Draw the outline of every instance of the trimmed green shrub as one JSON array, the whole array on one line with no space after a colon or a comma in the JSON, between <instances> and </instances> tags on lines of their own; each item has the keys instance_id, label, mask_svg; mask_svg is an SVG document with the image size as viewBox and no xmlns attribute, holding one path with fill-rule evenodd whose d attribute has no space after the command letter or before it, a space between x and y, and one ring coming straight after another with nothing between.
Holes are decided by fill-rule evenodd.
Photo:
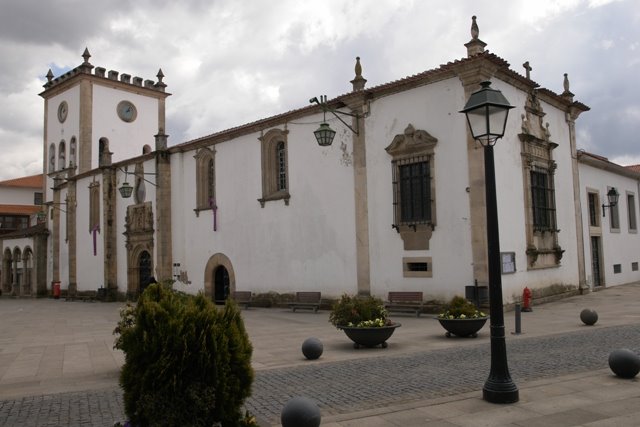
<instances>
[{"instance_id":1,"label":"trimmed green shrub","mask_svg":"<svg viewBox=\"0 0 640 427\"><path fill-rule=\"evenodd\" d=\"M344 326L355 327L380 327L388 325L391 323L387 312L381 299L373 296L354 296L343 294L340 299L333 304L329 318L329 322L338 327Z\"/></svg>"},{"instance_id":2,"label":"trimmed green shrub","mask_svg":"<svg viewBox=\"0 0 640 427\"><path fill-rule=\"evenodd\" d=\"M439 318L448 319L461 319L480 318L487 317L485 313L478 310L474 304L468 300L460 296L454 296L445 308L444 312L438 315Z\"/></svg>"},{"instance_id":3,"label":"trimmed green shrub","mask_svg":"<svg viewBox=\"0 0 640 427\"><path fill-rule=\"evenodd\" d=\"M135 307L129 305L122 311L120 320L114 332L117 336L115 347L125 352L125 362L120 375L120 384L124 391L125 412L133 426L209 426L220 421L224 427L241 426L244 415L241 410L245 399L250 396L254 373L251 364L252 348L237 306L229 300L223 309L217 309L213 303L202 294L195 296L175 291L161 284L152 284L145 290Z\"/></svg>"}]
</instances>

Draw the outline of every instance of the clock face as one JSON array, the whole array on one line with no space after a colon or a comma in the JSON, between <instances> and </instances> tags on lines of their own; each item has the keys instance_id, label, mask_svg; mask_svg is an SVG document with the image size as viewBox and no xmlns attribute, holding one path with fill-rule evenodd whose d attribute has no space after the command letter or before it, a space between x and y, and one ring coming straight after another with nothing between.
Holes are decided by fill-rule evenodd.
<instances>
[{"instance_id":1,"label":"clock face","mask_svg":"<svg viewBox=\"0 0 640 427\"><path fill-rule=\"evenodd\" d=\"M137 111L135 105L129 101L121 101L117 107L117 113L121 120L128 122L132 122L136 119L137 115Z\"/></svg>"},{"instance_id":2,"label":"clock face","mask_svg":"<svg viewBox=\"0 0 640 427\"><path fill-rule=\"evenodd\" d=\"M59 122L62 123L66 120L68 112L68 106L66 101L62 101L59 105L57 115Z\"/></svg>"}]
</instances>

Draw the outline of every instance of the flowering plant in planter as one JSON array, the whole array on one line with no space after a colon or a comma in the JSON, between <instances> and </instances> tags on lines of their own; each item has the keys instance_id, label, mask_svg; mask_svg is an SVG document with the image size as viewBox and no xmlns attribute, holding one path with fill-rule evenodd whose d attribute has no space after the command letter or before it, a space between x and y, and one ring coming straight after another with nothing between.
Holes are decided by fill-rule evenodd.
<instances>
[{"instance_id":1,"label":"flowering plant in planter","mask_svg":"<svg viewBox=\"0 0 640 427\"><path fill-rule=\"evenodd\" d=\"M451 300L445 307L445 311L438 315L438 319L469 319L486 318L487 316L483 311L478 310L474 304L461 296L454 296Z\"/></svg>"},{"instance_id":2,"label":"flowering plant in planter","mask_svg":"<svg viewBox=\"0 0 640 427\"><path fill-rule=\"evenodd\" d=\"M389 319L388 314L381 299L371 296L350 296L345 294L333 305L329 320L336 328L344 331L348 338L352 340L355 348L367 347L370 348L380 346L384 348L388 347L386 341L400 324Z\"/></svg>"},{"instance_id":3,"label":"flowering plant in planter","mask_svg":"<svg viewBox=\"0 0 640 427\"><path fill-rule=\"evenodd\" d=\"M447 332L444 334L448 337L455 335L459 337L477 337L477 333L484 325L488 318L485 313L477 309L475 305L466 299L459 296L455 296L446 307L444 312L439 314L437 319Z\"/></svg>"},{"instance_id":4,"label":"flowering plant in planter","mask_svg":"<svg viewBox=\"0 0 640 427\"><path fill-rule=\"evenodd\" d=\"M333 304L329 319L330 322L339 329L346 327L368 328L389 326L393 324L389 317L382 300L376 297L370 296L352 296L345 294Z\"/></svg>"}]
</instances>

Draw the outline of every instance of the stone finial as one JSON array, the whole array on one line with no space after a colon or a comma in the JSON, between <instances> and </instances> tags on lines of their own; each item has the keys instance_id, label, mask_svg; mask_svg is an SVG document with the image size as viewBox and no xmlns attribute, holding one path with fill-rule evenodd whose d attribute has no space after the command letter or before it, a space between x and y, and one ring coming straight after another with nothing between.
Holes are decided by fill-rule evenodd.
<instances>
[{"instance_id":1,"label":"stone finial","mask_svg":"<svg viewBox=\"0 0 640 427\"><path fill-rule=\"evenodd\" d=\"M526 78L529 79L530 79L530 74L532 70L532 68L529 63L529 61L524 62L522 65L525 69Z\"/></svg>"},{"instance_id":2,"label":"stone finial","mask_svg":"<svg viewBox=\"0 0 640 427\"><path fill-rule=\"evenodd\" d=\"M473 40L474 40L478 39L479 35L479 28L476 21L476 15L472 16L471 35Z\"/></svg>"},{"instance_id":3,"label":"stone finial","mask_svg":"<svg viewBox=\"0 0 640 427\"><path fill-rule=\"evenodd\" d=\"M161 91L164 91L167 85L163 82L164 75L161 69L160 68L156 76L158 79L158 81L159 82L155 83L154 87Z\"/></svg>"},{"instance_id":4,"label":"stone finial","mask_svg":"<svg viewBox=\"0 0 640 427\"><path fill-rule=\"evenodd\" d=\"M573 98L574 94L570 91L570 85L567 73L564 73L563 87L564 89L562 96L569 99L569 100L573 100Z\"/></svg>"},{"instance_id":5,"label":"stone finial","mask_svg":"<svg viewBox=\"0 0 640 427\"><path fill-rule=\"evenodd\" d=\"M479 28L476 21L476 15L472 16L471 34L472 38L469 42L464 45L467 49L468 58L473 56L484 52L484 48L486 47L486 43L485 43L478 38L479 34Z\"/></svg>"},{"instance_id":6,"label":"stone finial","mask_svg":"<svg viewBox=\"0 0 640 427\"><path fill-rule=\"evenodd\" d=\"M351 82L353 87L353 91L362 91L364 88L365 84L367 80L366 79L362 77L362 67L360 63L360 57L356 57L355 72L355 77Z\"/></svg>"},{"instance_id":7,"label":"stone finial","mask_svg":"<svg viewBox=\"0 0 640 427\"><path fill-rule=\"evenodd\" d=\"M94 67L93 66L89 61L89 59L91 56L88 50L89 49L85 47L85 49L82 56L84 60L82 64L78 67L83 73L91 73L91 71Z\"/></svg>"},{"instance_id":8,"label":"stone finial","mask_svg":"<svg viewBox=\"0 0 640 427\"><path fill-rule=\"evenodd\" d=\"M50 87L54 84L53 82L53 78L54 76L51 70L52 69L49 69L46 75L47 81L43 86L45 89Z\"/></svg>"}]
</instances>

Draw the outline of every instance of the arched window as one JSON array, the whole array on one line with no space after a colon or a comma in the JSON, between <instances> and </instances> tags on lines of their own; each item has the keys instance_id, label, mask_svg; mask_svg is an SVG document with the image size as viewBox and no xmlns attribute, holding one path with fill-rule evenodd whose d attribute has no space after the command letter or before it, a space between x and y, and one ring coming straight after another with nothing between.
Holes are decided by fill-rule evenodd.
<instances>
[{"instance_id":1,"label":"arched window","mask_svg":"<svg viewBox=\"0 0 640 427\"><path fill-rule=\"evenodd\" d=\"M73 136L70 141L69 156L69 167L72 168L76 166L77 164L76 152L77 150L77 143L76 138L77 137Z\"/></svg>"},{"instance_id":2,"label":"arched window","mask_svg":"<svg viewBox=\"0 0 640 427\"><path fill-rule=\"evenodd\" d=\"M211 205L215 198L215 175L214 162L213 158L210 158L207 167L208 180L207 185L207 193L209 204Z\"/></svg>"},{"instance_id":3,"label":"arched window","mask_svg":"<svg viewBox=\"0 0 640 427\"><path fill-rule=\"evenodd\" d=\"M277 170L278 170L277 177L277 191L286 191L287 187L287 181L286 158L286 154L285 145L283 141L278 141L276 148L276 154Z\"/></svg>"},{"instance_id":4,"label":"arched window","mask_svg":"<svg viewBox=\"0 0 640 427\"><path fill-rule=\"evenodd\" d=\"M52 143L49 147L49 173L51 173L55 172L56 160L56 148L54 143Z\"/></svg>"},{"instance_id":5,"label":"arched window","mask_svg":"<svg viewBox=\"0 0 640 427\"><path fill-rule=\"evenodd\" d=\"M58 157L58 166L60 170L62 170L66 168L66 144L64 140L62 140L59 145L58 150L59 150Z\"/></svg>"},{"instance_id":6,"label":"arched window","mask_svg":"<svg viewBox=\"0 0 640 427\"><path fill-rule=\"evenodd\" d=\"M203 148L194 156L196 161L196 212L202 210L211 209L215 202L216 193L215 188L215 149Z\"/></svg>"},{"instance_id":7,"label":"arched window","mask_svg":"<svg viewBox=\"0 0 640 427\"><path fill-rule=\"evenodd\" d=\"M109 150L109 140L103 136L99 141L98 166L105 166L110 165L111 161L111 154Z\"/></svg>"},{"instance_id":8,"label":"arched window","mask_svg":"<svg viewBox=\"0 0 640 427\"><path fill-rule=\"evenodd\" d=\"M287 206L290 196L288 185L288 177L287 130L272 129L259 138L261 142L262 162L262 198L258 199L262 207L267 201L278 200L284 200Z\"/></svg>"}]
</instances>

